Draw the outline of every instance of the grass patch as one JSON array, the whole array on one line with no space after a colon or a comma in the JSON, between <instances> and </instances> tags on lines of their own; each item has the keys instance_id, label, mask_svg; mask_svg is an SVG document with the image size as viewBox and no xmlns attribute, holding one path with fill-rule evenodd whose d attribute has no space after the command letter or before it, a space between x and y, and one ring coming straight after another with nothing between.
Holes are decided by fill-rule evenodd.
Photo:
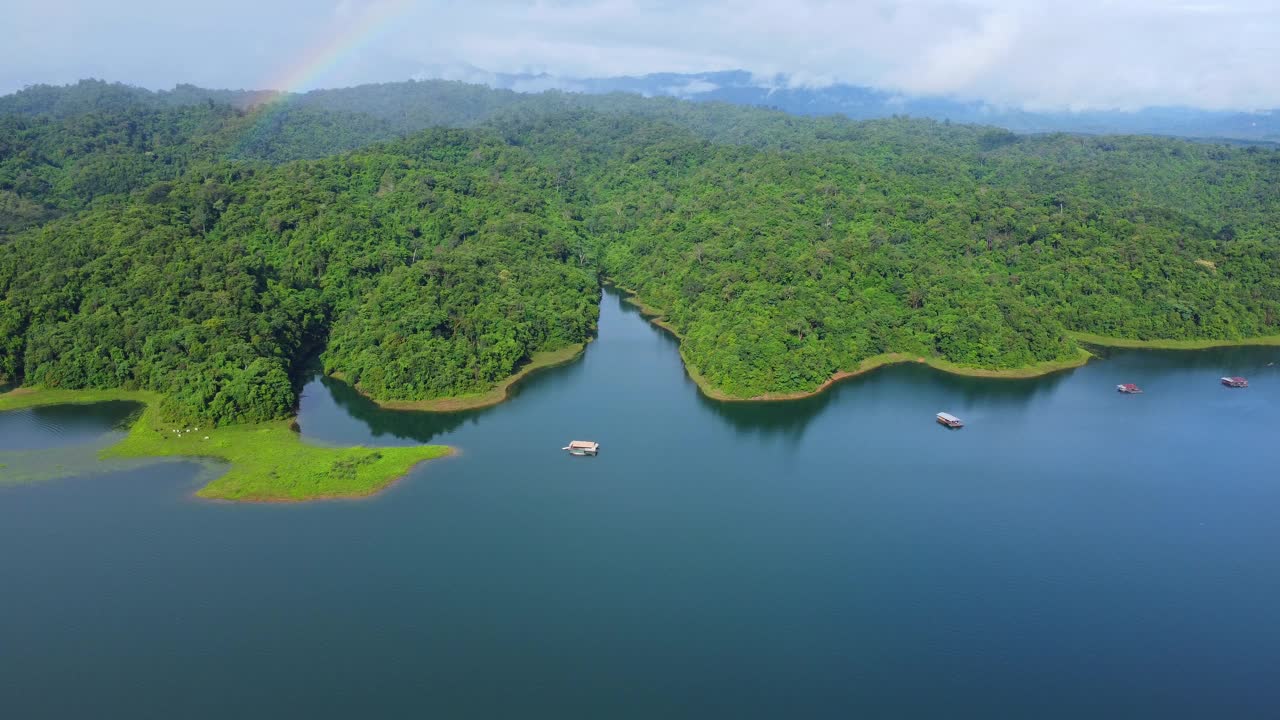
<instances>
[{"instance_id":1,"label":"grass patch","mask_svg":"<svg viewBox=\"0 0 1280 720\"><path fill-rule=\"evenodd\" d=\"M1080 342L1106 347L1144 349L1194 350L1224 347L1247 346L1280 346L1280 335L1266 336L1233 340L1194 339L1188 340L1141 340L1111 337L1081 332L1070 332L1070 336Z\"/></svg>"},{"instance_id":2,"label":"grass patch","mask_svg":"<svg viewBox=\"0 0 1280 720\"><path fill-rule=\"evenodd\" d=\"M530 374L542 369L566 363L578 357L585 349L587 343L578 343L558 350L534 353L530 360L515 373L504 380L487 392L442 398L422 400L380 400L361 392L383 409L440 412L449 412L481 408L499 404L508 398L511 387ZM346 381L341 373L333 373L334 378Z\"/></svg>"},{"instance_id":3,"label":"grass patch","mask_svg":"<svg viewBox=\"0 0 1280 720\"><path fill-rule=\"evenodd\" d=\"M162 421L157 410L158 395L144 391L32 389L23 388L0 395L0 411L56 404L82 404L114 400L130 400L146 404L145 408L122 441L100 452L101 459L169 457L213 459L229 463L228 470L196 493L203 498L249 501L293 501L367 496L385 488L421 462L449 454L452 449L437 445L375 448L357 447L335 448L306 444L290 427L290 420L215 428L194 428Z\"/></svg>"}]
</instances>

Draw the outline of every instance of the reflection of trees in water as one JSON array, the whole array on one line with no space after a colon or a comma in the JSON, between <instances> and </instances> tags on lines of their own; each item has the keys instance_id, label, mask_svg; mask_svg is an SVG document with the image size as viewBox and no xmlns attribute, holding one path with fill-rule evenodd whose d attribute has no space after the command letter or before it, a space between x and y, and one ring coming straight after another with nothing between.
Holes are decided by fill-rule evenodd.
<instances>
[{"instance_id":1,"label":"reflection of trees in water","mask_svg":"<svg viewBox=\"0 0 1280 720\"><path fill-rule=\"evenodd\" d=\"M639 308L627 299L628 295L610 286L605 288L604 295L611 297L615 300L622 314L627 315L638 315L642 317L646 317ZM648 324L656 330L663 331L650 323ZM669 338L671 334L664 332Z\"/></svg>"},{"instance_id":2,"label":"reflection of trees in water","mask_svg":"<svg viewBox=\"0 0 1280 720\"><path fill-rule=\"evenodd\" d=\"M1156 350L1113 348L1087 346L1099 358L1116 364L1118 369L1141 368L1144 374L1166 375L1189 370L1203 370L1209 372L1226 372L1241 373L1280 369L1280 347L1270 346L1251 346L1216 348L1201 350Z\"/></svg>"},{"instance_id":3,"label":"reflection of trees in water","mask_svg":"<svg viewBox=\"0 0 1280 720\"><path fill-rule=\"evenodd\" d=\"M926 367L917 366L912 369L918 371L923 370L935 376L946 390L958 396L964 404L974 406L988 406L1011 410L1024 408L1039 396L1048 395L1075 373L1077 367L1031 378L985 378L961 376L946 373Z\"/></svg>"},{"instance_id":4,"label":"reflection of trees in water","mask_svg":"<svg viewBox=\"0 0 1280 720\"><path fill-rule=\"evenodd\" d=\"M46 427L56 427L62 430L98 430L105 431L129 426L143 410L144 405L138 402L122 400L113 400L86 404L64 404L32 407L29 411L36 420Z\"/></svg>"},{"instance_id":5,"label":"reflection of trees in water","mask_svg":"<svg viewBox=\"0 0 1280 720\"><path fill-rule=\"evenodd\" d=\"M131 469L158 462L153 458L101 460L98 455L103 449L118 442L141 414L146 405L134 401L114 400L91 403L37 406L10 413L0 413L0 486L68 477L84 477L120 470Z\"/></svg>"},{"instance_id":6,"label":"reflection of trees in water","mask_svg":"<svg viewBox=\"0 0 1280 720\"><path fill-rule=\"evenodd\" d=\"M780 436L790 444L799 440L808 424L831 401L831 393L823 393L814 397L785 402L728 402L711 399L702 393L685 371L683 378L684 390L695 395L699 405L727 423L740 435ZM679 352L679 340L670 332L653 324L640 309L625 299L625 295L613 288L606 288L606 294L615 297L622 315L636 316L676 356Z\"/></svg>"},{"instance_id":7,"label":"reflection of trees in water","mask_svg":"<svg viewBox=\"0 0 1280 720\"><path fill-rule=\"evenodd\" d=\"M1012 417L1031 412L1036 400L1055 393L1067 379L1088 372L1082 382L1097 383L1099 391L1110 391L1115 383L1133 381L1145 382L1161 375L1200 369L1210 374L1231 372L1248 375L1267 369L1280 371L1280 367L1266 368L1267 363L1280 361L1280 348L1221 348L1203 351L1096 350L1100 358L1084 369L1072 369L1028 379L975 378L949 374L918 363L897 364L843 381L817 396L782 402L721 402L705 397L685 374L678 392L693 392L699 406L741 435L777 439L789 445L798 444L810 424L839 400L871 416L900 404L929 405L921 410L927 421L935 411L952 411L963 416L993 411ZM384 410L345 383L324 376L320 379L338 408L365 425L374 436L389 436L423 444L505 407L506 403L484 408L449 413ZM601 341L641 331L626 322L641 322L675 355L679 350L677 338L641 318L642 313L613 288L605 288L606 304L611 296L614 307L602 307L602 315L614 316ZM520 395L538 389L557 394L574 389L574 377L585 370L580 359L567 364L540 370L513 386L508 402L517 401ZM626 372L644 371L623 361L618 382L626 382ZM592 392L607 392L607 388L592 387ZM618 323L616 313L625 316L625 323ZM607 362L608 354L596 357Z\"/></svg>"},{"instance_id":8,"label":"reflection of trees in water","mask_svg":"<svg viewBox=\"0 0 1280 720\"><path fill-rule=\"evenodd\" d=\"M12 412L0 413L0 450L19 450L41 448L63 448L75 444L91 443L98 438L110 439L112 431L122 432L127 430L141 414L144 404L118 400L81 404L67 404L32 407Z\"/></svg>"},{"instance_id":9,"label":"reflection of trees in water","mask_svg":"<svg viewBox=\"0 0 1280 720\"><path fill-rule=\"evenodd\" d=\"M580 371L582 355L565 364L538 369L518 381L510 388L508 399L499 404L481 408L451 412L442 412L384 409L343 381L327 376L320 376L320 381L329 393L335 404L349 416L365 424L374 437L387 436L426 444L440 435L451 432L469 422L475 423L483 416L502 409L509 403L516 401L520 395L548 383L564 382L569 376ZM314 417L313 420L323 423L323 417Z\"/></svg>"},{"instance_id":10,"label":"reflection of trees in water","mask_svg":"<svg viewBox=\"0 0 1280 720\"><path fill-rule=\"evenodd\" d=\"M483 414L491 408L444 413L383 409L345 382L323 375L320 380L329 393L335 404L349 415L365 424L374 436L390 435L394 437L426 443L438 435L452 431L467 421Z\"/></svg>"},{"instance_id":11,"label":"reflection of trees in water","mask_svg":"<svg viewBox=\"0 0 1280 720\"><path fill-rule=\"evenodd\" d=\"M778 436L792 443L801 439L807 426L831 403L834 392L828 391L812 397L788 401L768 402L729 402L714 400L702 394L691 380L687 383L691 391L696 393L700 404L727 423L740 435Z\"/></svg>"},{"instance_id":12,"label":"reflection of trees in water","mask_svg":"<svg viewBox=\"0 0 1280 720\"><path fill-rule=\"evenodd\" d=\"M739 434L768 436L779 435L798 442L808 425L837 400L864 404L869 412L875 413L877 407L910 393L910 397L933 396L947 399L937 411L971 408L983 409L996 408L1006 412L1016 412L1027 407L1039 396L1049 394L1072 373L1067 371L1029 379L974 378L945 373L922 364L905 363L882 368L840 382L816 396L787 401L769 402L720 402L698 393L700 404L731 425Z\"/></svg>"},{"instance_id":13,"label":"reflection of trees in water","mask_svg":"<svg viewBox=\"0 0 1280 720\"><path fill-rule=\"evenodd\" d=\"M689 392L696 394L699 405L729 425L741 436L781 437L789 443L799 442L808 426L839 398L849 402L864 402L872 413L878 404L888 402L898 393L920 394L921 389L938 396L955 398L953 407L996 406L1009 410L1027 406L1038 396L1051 392L1070 375L1071 370L1036 378L1016 380L966 377L945 373L921 364L904 363L878 369L864 375L846 379L818 395L787 401L752 402L714 400L701 393L687 374L684 379ZM645 324L669 346L674 354L678 352L678 340L668 332L650 323ZM615 296L623 315L642 315L639 309L624 300L621 294L607 288L606 293Z\"/></svg>"}]
</instances>

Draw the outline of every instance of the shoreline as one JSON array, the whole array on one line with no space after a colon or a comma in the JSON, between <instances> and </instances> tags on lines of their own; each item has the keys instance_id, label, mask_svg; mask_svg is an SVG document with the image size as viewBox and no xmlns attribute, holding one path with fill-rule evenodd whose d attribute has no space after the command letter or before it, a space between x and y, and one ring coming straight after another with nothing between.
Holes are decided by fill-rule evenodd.
<instances>
[{"instance_id":1,"label":"shoreline","mask_svg":"<svg viewBox=\"0 0 1280 720\"><path fill-rule=\"evenodd\" d=\"M729 395L713 385L692 366L681 348L679 350L685 372L705 397L722 402L781 402L804 399L817 396L842 381L868 373L885 366L906 363L924 364L938 371L961 376L1012 380L1033 378L1082 366L1095 356L1082 347L1075 358L1044 362L1020 368L1004 369L974 368L955 364L939 358L930 358L907 353L885 353L865 358L854 369L837 371L813 390L784 393L770 393L749 397ZM640 300L634 291L610 280L607 284L624 293L623 299L637 308L649 322L672 335L676 339L682 341L682 336L665 319L661 310Z\"/></svg>"},{"instance_id":2,"label":"shoreline","mask_svg":"<svg viewBox=\"0 0 1280 720\"><path fill-rule=\"evenodd\" d=\"M863 359L854 369L838 371L813 390L784 393L771 393L750 397L729 395L713 385L691 366L681 347L679 351L686 374L706 397L723 402L773 402L805 399L816 396L842 381L891 365L914 362L927 365L935 370L954 375L1005 380L1030 379L1083 366L1096 356L1081 346L1076 357L1044 362L1018 368L1002 369L975 368L956 364L940 358L932 358L906 353L885 353ZM1280 335L1264 336L1235 340L1133 340L1073 331L1068 331L1067 336L1079 343L1103 347L1152 350L1197 350L1236 347L1280 346ZM636 307L649 322L681 341L683 337L666 321L662 310L639 299L636 292L611 280L605 283L622 292L624 301Z\"/></svg>"},{"instance_id":3,"label":"shoreline","mask_svg":"<svg viewBox=\"0 0 1280 720\"><path fill-rule=\"evenodd\" d=\"M745 398L728 395L708 384L706 380L686 366L686 370L702 392L710 398L723 402L779 402L805 399L817 396L843 381L867 374L881 368L893 365L913 363L926 365L937 371L953 375L998 380L1018 380L1035 378L1083 366L1095 356L1082 348L1076 359L1048 361L1020 368L1008 369L996 369L974 368L952 364L944 360L903 353L886 353L865 358L854 369L837 371L812 391L797 391L789 393L771 393Z\"/></svg>"},{"instance_id":4,"label":"shoreline","mask_svg":"<svg viewBox=\"0 0 1280 720\"><path fill-rule=\"evenodd\" d=\"M1142 340L1118 338L1082 332L1068 331L1068 336L1079 342L1103 347L1133 349L1162 350L1198 350L1234 347L1280 346L1280 335L1260 336L1236 340L1209 340L1203 339L1181 340Z\"/></svg>"},{"instance_id":5,"label":"shoreline","mask_svg":"<svg viewBox=\"0 0 1280 720\"><path fill-rule=\"evenodd\" d=\"M117 458L181 458L225 462L228 468L193 494L200 499L259 503L300 502L367 498L391 487L425 461L454 455L454 448L441 445L423 445L402 447L329 447L306 443L292 428L293 418L262 423L205 428L189 428L162 420L156 408L160 395L149 391L47 389L23 387L0 395L0 412L61 404L85 404L121 400L139 403L143 408L122 440L97 452L98 460Z\"/></svg>"},{"instance_id":6,"label":"shoreline","mask_svg":"<svg viewBox=\"0 0 1280 720\"><path fill-rule=\"evenodd\" d=\"M332 373L328 376L346 383L383 410L431 412L453 412L491 407L509 399L511 389L514 385L535 372L568 363L578 358L584 353L592 338L583 343L578 343L559 350L535 353L527 363L488 392L423 400L378 400L357 385L351 384L341 372Z\"/></svg>"}]
</instances>

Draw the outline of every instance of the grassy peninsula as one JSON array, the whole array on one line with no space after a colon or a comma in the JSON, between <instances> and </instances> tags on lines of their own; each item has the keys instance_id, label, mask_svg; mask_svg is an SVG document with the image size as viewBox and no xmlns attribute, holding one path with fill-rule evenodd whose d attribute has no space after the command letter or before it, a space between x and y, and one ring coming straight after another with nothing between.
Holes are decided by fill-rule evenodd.
<instances>
[{"instance_id":1,"label":"grassy peninsula","mask_svg":"<svg viewBox=\"0 0 1280 720\"><path fill-rule=\"evenodd\" d=\"M134 458L157 457L213 459L229 463L228 471L197 492L198 497L237 501L298 501L369 496L385 488L421 462L450 454L451 449L445 446L369 448L363 447L332 448L304 443L286 420L218 427L194 427L162 420L158 408L161 397L148 391L20 388L0 395L0 412L53 404L83 404L114 400L136 401L146 407L122 441L102 451L101 458Z\"/></svg>"}]
</instances>

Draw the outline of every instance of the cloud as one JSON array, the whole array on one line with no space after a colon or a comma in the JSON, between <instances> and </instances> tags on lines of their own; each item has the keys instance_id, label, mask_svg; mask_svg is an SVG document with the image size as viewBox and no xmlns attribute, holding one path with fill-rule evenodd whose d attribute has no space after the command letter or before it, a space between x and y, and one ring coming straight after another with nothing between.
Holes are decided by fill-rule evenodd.
<instances>
[{"instance_id":1,"label":"cloud","mask_svg":"<svg viewBox=\"0 0 1280 720\"><path fill-rule=\"evenodd\" d=\"M687 98L692 96L709 92L719 89L720 86L704 79L698 79L696 78L679 85L666 86L662 89L664 94Z\"/></svg>"},{"instance_id":2,"label":"cloud","mask_svg":"<svg viewBox=\"0 0 1280 720\"><path fill-rule=\"evenodd\" d=\"M306 76L314 86L403 79L424 68L472 68L456 79L479 79L487 73L527 73L539 77L523 89L573 86L562 78L745 69L771 87L821 87L836 83L867 85L906 95L935 94L1035 109L1128 109L1156 105L1185 105L1223 109L1280 108L1280 4L1272 0L1075 0L1069 3L1044 0L744 0L713 2L706 0L472 0L467 3L437 1L399 4L400 10L365 36L347 39L356 47L326 72ZM220 4L151 0L107 4L82 0L49 0L39 3L14 3L0 32L0 92L34 82L64 82L91 75L163 88L179 82L235 87L260 87L281 77L281 71L345 41L341 34L384 6L382 0L337 0L319 8L306 0L228 0Z\"/></svg>"},{"instance_id":3,"label":"cloud","mask_svg":"<svg viewBox=\"0 0 1280 720\"><path fill-rule=\"evenodd\" d=\"M934 45L923 49L917 60L897 69L886 77L888 84L906 91L922 94L947 94L962 88L969 88L998 73L1014 59L1021 23L1012 13L1001 12L982 16L975 27L956 29L944 34Z\"/></svg>"}]
</instances>

